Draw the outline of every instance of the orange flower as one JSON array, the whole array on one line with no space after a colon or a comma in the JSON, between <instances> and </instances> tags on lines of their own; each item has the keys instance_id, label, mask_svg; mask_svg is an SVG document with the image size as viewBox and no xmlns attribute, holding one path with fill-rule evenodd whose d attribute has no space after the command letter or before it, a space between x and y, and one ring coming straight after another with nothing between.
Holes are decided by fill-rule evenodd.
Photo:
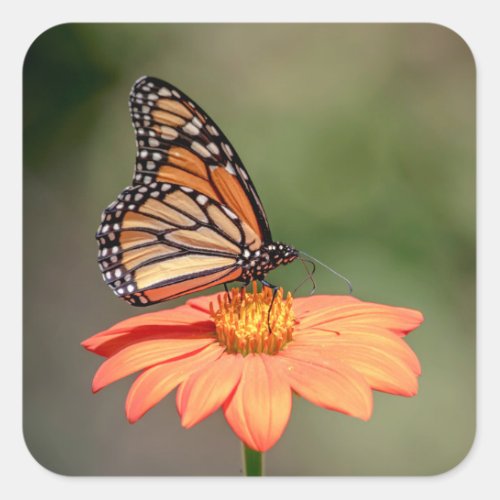
<instances>
[{"instance_id":1,"label":"orange flower","mask_svg":"<svg viewBox=\"0 0 500 500\"><path fill-rule=\"evenodd\" d=\"M281 288L274 301L268 322L268 310L273 296L268 288L259 293L254 289L253 293L232 289L230 298L224 293L189 299L186 304L176 308L142 315L123 321L83 342L85 349L108 358L95 373L92 388L94 392L123 377L141 371L129 390L126 402L126 416L133 424L177 386L177 406L183 427L190 428L221 407L231 428L246 445L254 450L265 451L272 447L282 435L289 419L293 392L317 405L365 420L370 418L373 406L372 389L404 396L414 396L417 392L420 367L417 357L401 338L422 323L422 314L416 310L364 302L351 296L319 296L292 299L290 293L285 300Z\"/></svg>"}]
</instances>

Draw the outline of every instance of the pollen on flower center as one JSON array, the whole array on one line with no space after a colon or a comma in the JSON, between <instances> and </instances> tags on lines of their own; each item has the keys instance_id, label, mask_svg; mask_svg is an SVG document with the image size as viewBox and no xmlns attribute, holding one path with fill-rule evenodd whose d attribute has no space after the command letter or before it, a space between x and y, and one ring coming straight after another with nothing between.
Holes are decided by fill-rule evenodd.
<instances>
[{"instance_id":1,"label":"pollen on flower center","mask_svg":"<svg viewBox=\"0 0 500 500\"><path fill-rule=\"evenodd\" d=\"M273 293L271 289L265 288L259 293L254 281L253 293L247 293L245 289L233 288L229 294L222 294L218 296L219 309L215 310L212 303L210 307L211 314L216 326L216 333L218 341L226 347L227 352L246 355L250 353L257 353L276 354L291 340L294 328L294 317L292 309L293 299L289 291L287 298L283 300L283 288L278 289L273 302Z\"/></svg>"}]
</instances>

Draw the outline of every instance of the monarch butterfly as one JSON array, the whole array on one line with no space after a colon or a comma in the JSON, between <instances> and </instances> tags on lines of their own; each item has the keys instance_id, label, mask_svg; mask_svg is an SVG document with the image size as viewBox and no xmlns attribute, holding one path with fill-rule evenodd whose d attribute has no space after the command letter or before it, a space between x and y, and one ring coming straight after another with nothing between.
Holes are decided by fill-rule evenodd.
<instances>
[{"instance_id":1,"label":"monarch butterfly","mask_svg":"<svg viewBox=\"0 0 500 500\"><path fill-rule=\"evenodd\" d=\"M265 211L253 184L237 153L219 128L198 105L174 86L159 79L145 76L136 81L130 94L129 105L136 136L137 156L132 186L125 188L114 202L104 210L96 236L99 248L98 263L104 279L116 295L136 306L145 306L175 298L216 285L236 281L247 284L254 279L272 287L265 279L268 272L282 264L289 264L300 255L291 245L273 241Z\"/></svg>"}]
</instances>

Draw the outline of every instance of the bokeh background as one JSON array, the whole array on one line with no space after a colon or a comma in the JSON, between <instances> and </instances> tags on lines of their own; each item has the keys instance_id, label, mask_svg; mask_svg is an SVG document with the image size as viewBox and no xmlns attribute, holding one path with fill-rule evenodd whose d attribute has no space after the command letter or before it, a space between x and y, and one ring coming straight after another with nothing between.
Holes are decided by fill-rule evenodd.
<instances>
[{"instance_id":1,"label":"bokeh background","mask_svg":"<svg viewBox=\"0 0 500 500\"><path fill-rule=\"evenodd\" d=\"M130 86L144 73L172 82L199 103L225 131L245 163L264 202L275 238L286 241L326 262L352 280L356 297L423 310L426 323L406 338L423 363L419 395L410 399L375 393L374 417L367 423L295 399L291 420L282 439L266 456L267 475L429 475L449 471L467 455L475 435L475 65L465 41L445 27L429 24L202 24L69 24L52 28L36 39L27 54L24 67L24 435L31 453L45 468L67 475L240 475L240 444L227 425L220 411L189 431L181 429L172 394L134 425L126 423L123 404L131 379L125 379L92 396L90 382L102 359L80 348L80 341L124 318L143 312L117 299L103 283L97 266L94 234L102 211L130 181L136 152L127 101ZM304 278L303 268L298 264L273 272L272 281L292 290ZM319 268L316 275L319 293L346 293L341 280ZM298 294L308 294L308 284Z\"/></svg>"}]
</instances>

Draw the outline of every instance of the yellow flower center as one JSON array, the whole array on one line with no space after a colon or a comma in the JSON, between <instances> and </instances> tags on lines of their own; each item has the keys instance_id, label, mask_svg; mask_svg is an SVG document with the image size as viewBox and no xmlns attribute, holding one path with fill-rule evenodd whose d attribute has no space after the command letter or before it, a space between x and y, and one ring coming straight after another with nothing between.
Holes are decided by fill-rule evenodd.
<instances>
[{"instance_id":1,"label":"yellow flower center","mask_svg":"<svg viewBox=\"0 0 500 500\"><path fill-rule=\"evenodd\" d=\"M294 317L292 309L293 299L289 291L285 300L283 297L283 288L278 289L273 301L273 293L271 289L265 287L261 292L257 292L257 287L254 281L252 293L247 293L245 289L233 288L229 294L222 294L218 296L219 309L215 311L212 303L210 305L210 312L216 326L216 333L218 341L225 347L228 353L240 353L244 355L251 353L277 354L291 340L294 327Z\"/></svg>"}]
</instances>

